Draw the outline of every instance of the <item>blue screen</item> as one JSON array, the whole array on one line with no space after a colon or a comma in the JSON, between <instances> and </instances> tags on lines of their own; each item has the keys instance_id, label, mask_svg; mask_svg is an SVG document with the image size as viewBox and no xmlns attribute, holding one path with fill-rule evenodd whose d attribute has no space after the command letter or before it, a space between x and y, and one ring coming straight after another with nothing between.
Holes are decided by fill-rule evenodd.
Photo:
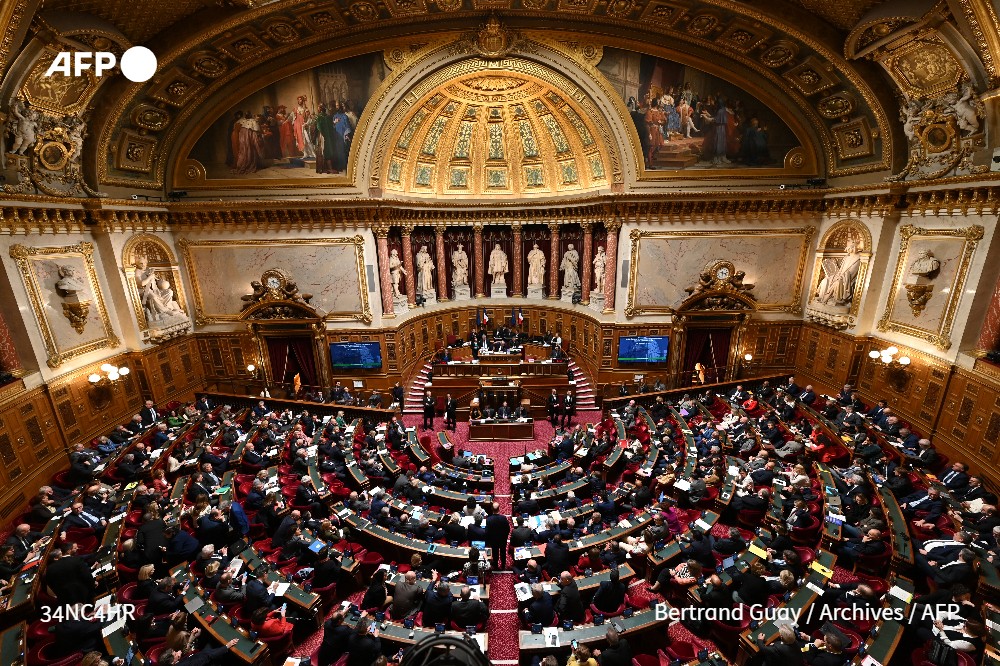
<instances>
[{"instance_id":1,"label":"blue screen","mask_svg":"<svg viewBox=\"0 0 1000 666\"><path fill-rule=\"evenodd\" d=\"M667 361L669 346L669 336L638 336L636 337L623 337L619 339L618 361L628 363L658 363Z\"/></svg>"},{"instance_id":2,"label":"blue screen","mask_svg":"<svg viewBox=\"0 0 1000 666\"><path fill-rule=\"evenodd\" d=\"M382 367L381 349L378 342L362 342L360 343L330 343L330 349L331 363L333 367L338 369L351 368L366 369Z\"/></svg>"}]
</instances>

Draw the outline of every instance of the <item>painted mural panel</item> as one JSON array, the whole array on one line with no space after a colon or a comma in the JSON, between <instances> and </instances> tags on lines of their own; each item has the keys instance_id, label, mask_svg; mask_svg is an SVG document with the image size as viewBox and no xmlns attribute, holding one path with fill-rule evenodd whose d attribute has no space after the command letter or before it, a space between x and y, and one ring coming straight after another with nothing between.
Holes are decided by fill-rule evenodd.
<instances>
[{"instance_id":1,"label":"painted mural panel","mask_svg":"<svg viewBox=\"0 0 1000 666\"><path fill-rule=\"evenodd\" d=\"M386 74L381 54L372 53L326 64L286 77L247 97L224 113L200 138L189 156L204 165L208 179L273 179L324 178L345 173L351 148L360 137L354 136L358 121L375 89L381 84Z\"/></svg>"},{"instance_id":2,"label":"painted mural panel","mask_svg":"<svg viewBox=\"0 0 1000 666\"><path fill-rule=\"evenodd\" d=\"M641 145L647 170L685 170L783 168L785 155L800 144L793 132L770 107L754 95L723 79L688 65L641 53L607 47L598 67L627 105Z\"/></svg>"}]
</instances>

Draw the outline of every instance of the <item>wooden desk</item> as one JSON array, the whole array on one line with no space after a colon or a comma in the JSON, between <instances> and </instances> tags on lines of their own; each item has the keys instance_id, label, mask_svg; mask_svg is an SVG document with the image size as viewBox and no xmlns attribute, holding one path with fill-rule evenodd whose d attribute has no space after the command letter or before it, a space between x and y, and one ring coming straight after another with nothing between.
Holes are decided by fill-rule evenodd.
<instances>
[{"instance_id":1,"label":"wooden desk","mask_svg":"<svg viewBox=\"0 0 1000 666\"><path fill-rule=\"evenodd\" d=\"M6 665L21 664L25 663L26 643L26 623L21 621L5 629L0 635L0 662Z\"/></svg>"},{"instance_id":2,"label":"wooden desk","mask_svg":"<svg viewBox=\"0 0 1000 666\"><path fill-rule=\"evenodd\" d=\"M601 644L606 641L606 634L613 620L623 628L622 636L630 638L641 631L660 626L665 634L669 622L669 607L665 602L663 619L657 620L655 608L648 608L634 613L630 618L619 617L607 619L602 625L586 624L575 625L573 631L565 631L561 626L557 628L560 648L569 649L571 640L576 640L580 643L592 645ZM545 634L533 634L527 630L520 630L519 635L519 647L522 652L552 651L554 646L546 643Z\"/></svg>"},{"instance_id":3,"label":"wooden desk","mask_svg":"<svg viewBox=\"0 0 1000 666\"><path fill-rule=\"evenodd\" d=\"M525 422L511 421L470 421L469 425L470 429L469 436L470 441L517 441L534 439L534 424L532 419Z\"/></svg>"}]
</instances>

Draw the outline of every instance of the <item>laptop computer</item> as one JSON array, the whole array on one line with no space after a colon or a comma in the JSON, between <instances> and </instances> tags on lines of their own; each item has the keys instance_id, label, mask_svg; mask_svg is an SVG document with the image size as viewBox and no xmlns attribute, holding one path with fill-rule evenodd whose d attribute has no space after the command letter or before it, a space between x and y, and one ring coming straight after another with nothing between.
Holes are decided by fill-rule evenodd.
<instances>
[{"instance_id":1,"label":"laptop computer","mask_svg":"<svg viewBox=\"0 0 1000 666\"><path fill-rule=\"evenodd\" d=\"M740 572L739 568L735 565L736 559L731 556L724 559L722 563L723 569L730 577L736 577Z\"/></svg>"},{"instance_id":2,"label":"laptop computer","mask_svg":"<svg viewBox=\"0 0 1000 666\"><path fill-rule=\"evenodd\" d=\"M318 554L326 545L322 540L316 539L309 545L308 549L314 553Z\"/></svg>"},{"instance_id":3,"label":"laptop computer","mask_svg":"<svg viewBox=\"0 0 1000 666\"><path fill-rule=\"evenodd\" d=\"M485 550L486 546L486 545L485 541L472 541L471 546L476 548L481 551Z\"/></svg>"}]
</instances>

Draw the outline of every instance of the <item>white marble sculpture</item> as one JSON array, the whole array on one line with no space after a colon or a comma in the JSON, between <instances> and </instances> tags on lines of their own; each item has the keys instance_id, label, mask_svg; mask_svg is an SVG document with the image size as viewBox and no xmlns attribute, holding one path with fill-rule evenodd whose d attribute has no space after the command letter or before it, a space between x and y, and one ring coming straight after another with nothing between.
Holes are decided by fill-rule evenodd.
<instances>
[{"instance_id":1,"label":"white marble sculpture","mask_svg":"<svg viewBox=\"0 0 1000 666\"><path fill-rule=\"evenodd\" d=\"M605 271L606 273L606 265L607 257L603 246L599 246L596 254L593 260L594 286L593 289L597 291L603 290Z\"/></svg>"},{"instance_id":2,"label":"white marble sculpture","mask_svg":"<svg viewBox=\"0 0 1000 666\"><path fill-rule=\"evenodd\" d=\"M469 262L467 253L463 250L463 246L460 242L452 255L452 284L455 286L464 286L468 285L468 278Z\"/></svg>"},{"instance_id":3,"label":"white marble sculpture","mask_svg":"<svg viewBox=\"0 0 1000 666\"><path fill-rule=\"evenodd\" d=\"M574 248L573 244L569 244L560 264L560 270L564 273L563 280L562 293L563 299L572 298L573 294L580 288L581 284L579 273L579 265L580 259L579 254Z\"/></svg>"},{"instance_id":4,"label":"white marble sculpture","mask_svg":"<svg viewBox=\"0 0 1000 666\"><path fill-rule=\"evenodd\" d=\"M501 249L499 244L496 244L489 258L488 272L492 275L492 285L506 285L505 276L509 269L508 259L506 253Z\"/></svg>"},{"instance_id":5,"label":"white marble sculpture","mask_svg":"<svg viewBox=\"0 0 1000 666\"><path fill-rule=\"evenodd\" d=\"M392 284L394 298L399 299L403 297L400 291L400 282L401 278L406 272L399 257L397 249L392 249L391 252L388 265Z\"/></svg>"},{"instance_id":6,"label":"white marble sculpture","mask_svg":"<svg viewBox=\"0 0 1000 666\"><path fill-rule=\"evenodd\" d=\"M10 114L12 119L11 128L13 139L9 152L21 155L35 143L36 137L36 130L39 116L37 111L29 108L19 99L15 98L11 104Z\"/></svg>"},{"instance_id":7,"label":"white marble sculpture","mask_svg":"<svg viewBox=\"0 0 1000 666\"><path fill-rule=\"evenodd\" d=\"M860 268L862 258L859 252L858 243L853 239L847 242L845 250L847 255L838 262L832 259L825 259L822 264L824 274L819 286L816 298L817 302L827 305L831 303L838 306L850 305L854 297L855 284Z\"/></svg>"},{"instance_id":8,"label":"white marble sculpture","mask_svg":"<svg viewBox=\"0 0 1000 666\"><path fill-rule=\"evenodd\" d=\"M528 270L528 277L527 282L529 287L534 286L541 287L544 283L546 260L545 254L539 247L537 243L533 243L533 249L527 254Z\"/></svg>"},{"instance_id":9,"label":"white marble sculpture","mask_svg":"<svg viewBox=\"0 0 1000 666\"><path fill-rule=\"evenodd\" d=\"M433 276L435 265L427 249L427 245L422 245L416 256L417 286L417 293L425 296L434 291Z\"/></svg>"},{"instance_id":10,"label":"white marble sculpture","mask_svg":"<svg viewBox=\"0 0 1000 666\"><path fill-rule=\"evenodd\" d=\"M172 319L186 317L185 313L176 300L175 293L167 279L158 278L154 269L148 266L148 259L144 256L140 255L136 257L134 275L138 296L146 317L147 323L151 325L164 322Z\"/></svg>"}]
</instances>

